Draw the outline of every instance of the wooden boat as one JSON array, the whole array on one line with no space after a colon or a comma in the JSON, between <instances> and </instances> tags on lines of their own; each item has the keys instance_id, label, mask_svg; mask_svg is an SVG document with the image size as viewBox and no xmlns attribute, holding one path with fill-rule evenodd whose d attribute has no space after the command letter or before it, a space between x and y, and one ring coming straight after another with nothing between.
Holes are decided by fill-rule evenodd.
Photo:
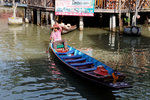
<instances>
[{"instance_id":1,"label":"wooden boat","mask_svg":"<svg viewBox=\"0 0 150 100\"><path fill-rule=\"evenodd\" d=\"M65 34L70 32L78 28L76 27L78 26L74 25L69 28L68 29L64 27L62 27L62 34Z\"/></svg>"},{"instance_id":2,"label":"wooden boat","mask_svg":"<svg viewBox=\"0 0 150 100\"><path fill-rule=\"evenodd\" d=\"M91 57L76 49L70 46L68 46L68 50L64 50L64 46L62 45L56 46L58 47L56 51L55 48L54 50L52 42L51 44L50 42L49 47L49 51L51 50L56 57L65 65L65 67L69 69L73 72L81 77L82 77L95 84L97 84L104 87L111 89L116 89L127 88L132 87L127 83L122 81L125 79L125 76L119 72L113 70L113 69L99 61Z\"/></svg>"},{"instance_id":3,"label":"wooden boat","mask_svg":"<svg viewBox=\"0 0 150 100\"><path fill-rule=\"evenodd\" d=\"M9 17L8 20L8 24L11 25L22 25L23 23L23 19L20 17L14 17L16 18L12 17Z\"/></svg>"},{"instance_id":4,"label":"wooden boat","mask_svg":"<svg viewBox=\"0 0 150 100\"><path fill-rule=\"evenodd\" d=\"M19 4L13 4L13 16L8 18L8 24L11 25L19 25L23 24L23 18L21 17L16 17L16 13L17 5Z\"/></svg>"}]
</instances>

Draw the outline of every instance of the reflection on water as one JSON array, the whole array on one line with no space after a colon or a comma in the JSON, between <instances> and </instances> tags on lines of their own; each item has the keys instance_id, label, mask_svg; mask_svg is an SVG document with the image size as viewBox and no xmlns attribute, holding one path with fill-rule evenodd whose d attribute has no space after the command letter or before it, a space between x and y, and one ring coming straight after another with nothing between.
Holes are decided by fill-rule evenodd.
<instances>
[{"instance_id":1,"label":"reflection on water","mask_svg":"<svg viewBox=\"0 0 150 100\"><path fill-rule=\"evenodd\" d=\"M150 39L149 28L143 26L143 33L141 37L137 37L119 36L113 33L108 33L107 29L89 28L85 28L85 30L80 32L81 31L76 30L70 33L63 35L62 37L68 40L68 44L88 54L112 67L117 69L126 75L127 75L126 81L130 83L133 87L129 89L115 90L116 91L104 90L100 89L95 86L92 86L85 81L80 78L64 68L61 64L57 62L56 58L51 54L48 57L46 52L48 48L49 38L49 28L42 26L38 26L27 24L20 26L8 26L6 21L0 19L0 57L0 95L0 100L43 100L48 99L59 100L66 100L70 99L77 100L100 100L129 99L133 100L137 99L142 100L140 99L148 100L150 97L149 90L150 92L150 80L149 82L150 74Z\"/></svg>"}]
</instances>

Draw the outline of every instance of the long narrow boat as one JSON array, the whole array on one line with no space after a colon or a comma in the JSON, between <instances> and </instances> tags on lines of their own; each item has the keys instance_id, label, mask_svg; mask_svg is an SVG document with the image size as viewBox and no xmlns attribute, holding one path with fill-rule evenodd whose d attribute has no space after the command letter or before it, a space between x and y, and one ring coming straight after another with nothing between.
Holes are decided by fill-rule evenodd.
<instances>
[{"instance_id":1,"label":"long narrow boat","mask_svg":"<svg viewBox=\"0 0 150 100\"><path fill-rule=\"evenodd\" d=\"M70 70L81 77L82 77L93 83L98 84L98 85L112 89L116 89L127 88L131 87L128 83L124 82L125 76L119 72L113 70L113 69L99 61L78 50L68 45L68 50L64 50L64 46L62 45L56 46L58 47L56 51L55 48L54 50L52 42L51 44L50 42L49 47L50 47L49 51L51 50L56 57L61 61L61 63L65 64L65 67L69 68Z\"/></svg>"},{"instance_id":2,"label":"long narrow boat","mask_svg":"<svg viewBox=\"0 0 150 100\"><path fill-rule=\"evenodd\" d=\"M62 34L65 34L70 32L78 28L76 27L78 26L74 25L72 26L68 29L67 29L63 27L62 28Z\"/></svg>"}]
</instances>

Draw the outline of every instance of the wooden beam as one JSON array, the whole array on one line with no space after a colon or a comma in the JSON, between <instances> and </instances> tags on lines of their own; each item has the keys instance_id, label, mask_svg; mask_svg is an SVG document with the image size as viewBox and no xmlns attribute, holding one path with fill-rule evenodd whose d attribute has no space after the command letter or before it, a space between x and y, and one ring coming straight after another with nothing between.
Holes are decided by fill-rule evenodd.
<instances>
[{"instance_id":1,"label":"wooden beam","mask_svg":"<svg viewBox=\"0 0 150 100\"><path fill-rule=\"evenodd\" d=\"M79 16L79 30L82 31L84 29L84 25L83 16Z\"/></svg>"}]
</instances>

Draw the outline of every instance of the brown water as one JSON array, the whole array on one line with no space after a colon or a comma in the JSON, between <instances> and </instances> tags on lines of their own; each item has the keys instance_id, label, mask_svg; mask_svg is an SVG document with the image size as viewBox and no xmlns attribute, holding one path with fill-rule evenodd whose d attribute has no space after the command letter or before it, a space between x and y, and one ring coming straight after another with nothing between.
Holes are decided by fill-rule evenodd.
<instances>
[{"instance_id":1,"label":"brown water","mask_svg":"<svg viewBox=\"0 0 150 100\"><path fill-rule=\"evenodd\" d=\"M75 75L63 68L61 64L57 63L55 59L51 54L49 59L46 51L47 51L49 40L49 28L44 26L38 26L29 24L25 24L21 26L8 26L6 20L0 19L0 76L0 100L115 100L149 100L150 96L150 47L150 27L146 26L142 26L142 36L138 37L119 36L109 32L107 29L93 28L87 28L82 32L76 30L68 34L63 35L62 37L68 40L68 44L86 53L108 65L120 71L126 75L126 81L134 87L131 88L112 91L108 90L102 90L93 85L93 87L89 85Z\"/></svg>"}]
</instances>

